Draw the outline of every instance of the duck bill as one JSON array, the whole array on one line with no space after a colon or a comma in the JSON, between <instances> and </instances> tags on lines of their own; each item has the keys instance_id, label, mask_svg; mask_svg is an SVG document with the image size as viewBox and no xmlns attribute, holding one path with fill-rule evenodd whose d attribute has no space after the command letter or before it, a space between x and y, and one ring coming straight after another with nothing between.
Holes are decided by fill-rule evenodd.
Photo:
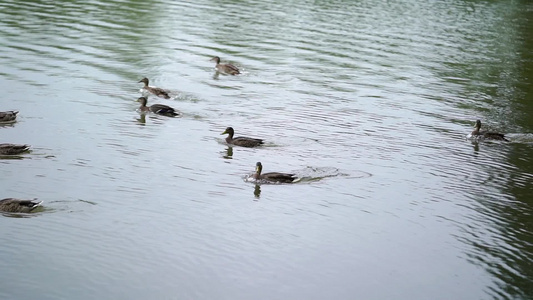
<instances>
[{"instance_id":1,"label":"duck bill","mask_svg":"<svg viewBox=\"0 0 533 300\"><path fill-rule=\"evenodd\" d=\"M220 134L221 135L227 134L228 133L226 129L225 131Z\"/></svg>"}]
</instances>

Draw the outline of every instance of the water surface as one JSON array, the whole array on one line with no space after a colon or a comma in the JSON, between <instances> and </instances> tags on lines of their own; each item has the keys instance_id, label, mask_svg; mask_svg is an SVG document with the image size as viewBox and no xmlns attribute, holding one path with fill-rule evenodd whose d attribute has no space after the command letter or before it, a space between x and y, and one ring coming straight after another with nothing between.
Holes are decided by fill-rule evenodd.
<instances>
[{"instance_id":1,"label":"water surface","mask_svg":"<svg viewBox=\"0 0 533 300\"><path fill-rule=\"evenodd\" d=\"M533 54L533 5L527 1L492 2L459 0L441 2L403 1L193 1L85 1L53 2L8 0L0 3L0 86L3 92L0 110L20 110L18 123L0 127L1 142L32 144L34 150L20 159L0 159L1 196L44 199L45 209L26 218L0 217L0 299L382 299L529 299L533 296L532 249L533 109L532 100ZM137 81L147 76L153 85L171 90L171 101L149 96L149 103L163 103L182 111L183 117L141 116L137 111L141 85ZM254 170L256 161L261 161L265 171L295 172L309 179L292 185L256 185L243 179ZM479 118L487 128L507 133L512 142L472 142L465 138ZM265 139L266 146L255 149L227 146L221 133L231 125L237 134ZM211 58L216 55L240 67L241 76L216 75Z\"/></svg>"}]
</instances>

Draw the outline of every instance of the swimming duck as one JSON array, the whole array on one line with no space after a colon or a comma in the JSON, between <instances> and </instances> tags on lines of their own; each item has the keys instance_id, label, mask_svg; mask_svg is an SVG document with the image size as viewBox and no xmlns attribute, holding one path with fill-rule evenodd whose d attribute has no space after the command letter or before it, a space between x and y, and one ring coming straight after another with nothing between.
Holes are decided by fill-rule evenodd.
<instances>
[{"instance_id":1,"label":"swimming duck","mask_svg":"<svg viewBox=\"0 0 533 300\"><path fill-rule=\"evenodd\" d=\"M16 116L19 112L17 111L7 111L3 112L0 112L0 123L10 123L15 122Z\"/></svg>"},{"instance_id":2,"label":"swimming duck","mask_svg":"<svg viewBox=\"0 0 533 300\"><path fill-rule=\"evenodd\" d=\"M166 116L173 117L178 116L179 114L175 109L166 105L160 104L155 104L151 106L146 106L147 102L147 98L145 97L141 97L136 100L141 103L141 105L139 109L144 112L149 111L150 111L154 113Z\"/></svg>"},{"instance_id":3,"label":"swimming duck","mask_svg":"<svg viewBox=\"0 0 533 300\"><path fill-rule=\"evenodd\" d=\"M170 99L170 97L168 94L168 92L160 88L152 87L149 86L149 79L147 78L143 78L137 83L139 83L143 82L144 84L143 90L144 89L153 94L159 97L166 99Z\"/></svg>"},{"instance_id":4,"label":"swimming duck","mask_svg":"<svg viewBox=\"0 0 533 300\"><path fill-rule=\"evenodd\" d=\"M297 179L296 175L292 174L275 172L272 172L261 174L262 170L262 166L261 162L257 162L256 165L256 171L253 175L254 180L264 180L272 182L288 183L292 183L296 179Z\"/></svg>"},{"instance_id":5,"label":"swimming duck","mask_svg":"<svg viewBox=\"0 0 533 300\"><path fill-rule=\"evenodd\" d=\"M13 198L6 198L1 200L0 201L0 211L6 212L17 213L28 213L40 206L43 201L37 201L36 199L32 200L25 200Z\"/></svg>"},{"instance_id":6,"label":"swimming duck","mask_svg":"<svg viewBox=\"0 0 533 300\"><path fill-rule=\"evenodd\" d=\"M231 127L227 127L226 129L221 135L225 134L229 134L229 135L226 139L227 144L231 144L244 147L254 147L259 146L264 143L262 139L251 138L247 137L239 137L233 138L234 134L234 129Z\"/></svg>"},{"instance_id":7,"label":"swimming duck","mask_svg":"<svg viewBox=\"0 0 533 300\"><path fill-rule=\"evenodd\" d=\"M506 141L510 141L504 137L504 134L494 132L480 131L481 126L481 122L480 120L476 120L475 127L471 134L474 137L480 137L484 139L501 140Z\"/></svg>"},{"instance_id":8,"label":"swimming duck","mask_svg":"<svg viewBox=\"0 0 533 300\"><path fill-rule=\"evenodd\" d=\"M21 154L27 151L29 151L30 145L14 144L7 143L4 143L0 144L0 155L14 155Z\"/></svg>"},{"instance_id":9,"label":"swimming duck","mask_svg":"<svg viewBox=\"0 0 533 300\"><path fill-rule=\"evenodd\" d=\"M220 64L220 59L217 55L210 60L216 62L216 68L219 72L228 74L233 75L241 74L238 68L231 64Z\"/></svg>"}]
</instances>

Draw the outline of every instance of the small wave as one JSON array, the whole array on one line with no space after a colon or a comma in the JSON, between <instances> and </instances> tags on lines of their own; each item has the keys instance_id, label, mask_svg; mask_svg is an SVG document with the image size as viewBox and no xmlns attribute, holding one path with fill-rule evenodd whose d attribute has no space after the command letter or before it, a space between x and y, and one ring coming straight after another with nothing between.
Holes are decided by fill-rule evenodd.
<instances>
[{"instance_id":1,"label":"small wave","mask_svg":"<svg viewBox=\"0 0 533 300\"><path fill-rule=\"evenodd\" d=\"M372 174L365 172L361 171L357 174L349 174L341 172L338 168L332 167L313 167L309 166L303 169L299 170L292 171L291 174L295 174L297 178L290 184L298 183L315 182L327 178L340 176L344 176L352 178L363 178L370 177ZM253 178L253 174L249 174L244 177L244 181L253 183L258 184L283 184L285 183L273 182L265 180L257 180Z\"/></svg>"}]
</instances>

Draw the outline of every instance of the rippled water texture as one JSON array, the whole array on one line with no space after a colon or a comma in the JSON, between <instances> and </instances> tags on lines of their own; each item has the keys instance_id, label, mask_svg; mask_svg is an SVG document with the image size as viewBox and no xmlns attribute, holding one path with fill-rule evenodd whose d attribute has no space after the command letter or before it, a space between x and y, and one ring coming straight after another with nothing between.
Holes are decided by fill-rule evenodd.
<instances>
[{"instance_id":1,"label":"rippled water texture","mask_svg":"<svg viewBox=\"0 0 533 300\"><path fill-rule=\"evenodd\" d=\"M17 123L0 126L0 143L32 144L32 152L0 161L0 196L44 200L44 208L30 215L3 215L0 220L0 299L533 299L532 233L533 179L533 4L529 1L412 1L167 1L6 1L0 2L0 111L20 110ZM138 114L142 77L148 77L151 85L170 90L171 100L149 96L147 104L162 103L181 111L181 118ZM245 181L260 160L264 171L297 173L303 179L294 184L256 184ZM466 140L478 118L485 128L506 133L511 143ZM265 139L261 148L228 147L221 132L230 125L238 135ZM217 74L211 58L216 55L242 69L239 77Z\"/></svg>"}]
</instances>

